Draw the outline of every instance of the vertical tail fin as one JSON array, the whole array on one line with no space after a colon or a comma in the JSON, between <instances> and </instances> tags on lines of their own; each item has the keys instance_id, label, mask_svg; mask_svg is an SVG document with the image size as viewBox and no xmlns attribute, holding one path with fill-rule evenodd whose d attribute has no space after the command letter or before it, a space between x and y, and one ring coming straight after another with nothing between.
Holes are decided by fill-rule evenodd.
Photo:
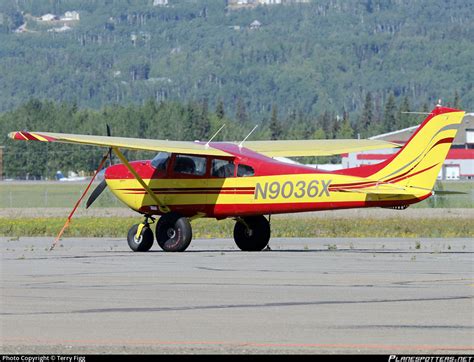
<instances>
[{"instance_id":1,"label":"vertical tail fin","mask_svg":"<svg viewBox=\"0 0 474 362\"><path fill-rule=\"evenodd\" d=\"M429 115L412 136L402 149L391 158L384 162L381 168L373 174L373 177L383 182L397 183L403 186L408 186L432 190L440 170L463 119L465 112L459 110L437 106Z\"/></svg>"}]
</instances>

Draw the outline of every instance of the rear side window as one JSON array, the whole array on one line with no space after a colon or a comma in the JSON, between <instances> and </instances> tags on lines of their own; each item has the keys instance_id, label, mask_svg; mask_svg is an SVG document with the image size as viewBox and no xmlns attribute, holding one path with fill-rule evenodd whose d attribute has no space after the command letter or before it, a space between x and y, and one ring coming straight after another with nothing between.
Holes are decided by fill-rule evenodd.
<instances>
[{"instance_id":1,"label":"rear side window","mask_svg":"<svg viewBox=\"0 0 474 362\"><path fill-rule=\"evenodd\" d=\"M206 171L206 158L204 157L189 156L181 155L177 155L175 159L174 166L174 172L177 173L201 176L205 175Z\"/></svg>"},{"instance_id":2,"label":"rear side window","mask_svg":"<svg viewBox=\"0 0 474 362\"><path fill-rule=\"evenodd\" d=\"M254 169L250 166L242 164L239 164L238 167L237 172L237 176L239 177L252 176L256 173L254 173Z\"/></svg>"},{"instance_id":3,"label":"rear side window","mask_svg":"<svg viewBox=\"0 0 474 362\"><path fill-rule=\"evenodd\" d=\"M233 177L234 175L234 169L235 167L233 163L227 160L217 159L213 159L212 162L211 172L211 176L216 177L224 178L229 177Z\"/></svg>"}]
</instances>

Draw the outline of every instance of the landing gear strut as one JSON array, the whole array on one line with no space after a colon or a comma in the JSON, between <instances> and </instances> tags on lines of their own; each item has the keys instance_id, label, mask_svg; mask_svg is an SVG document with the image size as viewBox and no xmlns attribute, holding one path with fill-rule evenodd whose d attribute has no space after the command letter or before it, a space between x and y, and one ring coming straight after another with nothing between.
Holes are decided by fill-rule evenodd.
<instances>
[{"instance_id":1,"label":"landing gear strut","mask_svg":"<svg viewBox=\"0 0 474 362\"><path fill-rule=\"evenodd\" d=\"M136 224L131 227L128 232L127 239L129 247L135 252L145 252L149 250L152 246L154 241L154 236L150 226L149 218L153 224L154 219L148 216L145 216L145 221L140 224Z\"/></svg>"},{"instance_id":2,"label":"landing gear strut","mask_svg":"<svg viewBox=\"0 0 474 362\"><path fill-rule=\"evenodd\" d=\"M238 218L234 228L234 239L238 247L243 251L261 251L266 247L269 241L271 232L269 221L262 215L258 216L254 216L250 217Z\"/></svg>"}]
</instances>

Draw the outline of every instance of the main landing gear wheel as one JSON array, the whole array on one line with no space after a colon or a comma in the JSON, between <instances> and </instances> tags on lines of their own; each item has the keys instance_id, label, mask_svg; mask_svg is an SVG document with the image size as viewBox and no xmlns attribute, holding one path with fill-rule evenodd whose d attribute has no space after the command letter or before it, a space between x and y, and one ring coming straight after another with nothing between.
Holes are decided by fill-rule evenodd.
<instances>
[{"instance_id":1,"label":"main landing gear wheel","mask_svg":"<svg viewBox=\"0 0 474 362\"><path fill-rule=\"evenodd\" d=\"M144 225L141 232L139 236L137 237L138 228L140 224L135 224L129 229L127 237L128 244L131 249L136 252L145 252L149 250L152 246L154 241L154 236L152 231L148 225Z\"/></svg>"},{"instance_id":2,"label":"main landing gear wheel","mask_svg":"<svg viewBox=\"0 0 474 362\"><path fill-rule=\"evenodd\" d=\"M158 221L156 228L156 238L159 245L164 251L171 252L182 252L186 250L190 243L192 238L192 230L191 225L188 219L175 212L171 212L162 216Z\"/></svg>"},{"instance_id":3,"label":"main landing gear wheel","mask_svg":"<svg viewBox=\"0 0 474 362\"><path fill-rule=\"evenodd\" d=\"M270 225L268 220L262 215L258 216L246 217L237 220L234 229L234 239L238 247L243 251L261 251L266 247L270 239Z\"/></svg>"}]
</instances>

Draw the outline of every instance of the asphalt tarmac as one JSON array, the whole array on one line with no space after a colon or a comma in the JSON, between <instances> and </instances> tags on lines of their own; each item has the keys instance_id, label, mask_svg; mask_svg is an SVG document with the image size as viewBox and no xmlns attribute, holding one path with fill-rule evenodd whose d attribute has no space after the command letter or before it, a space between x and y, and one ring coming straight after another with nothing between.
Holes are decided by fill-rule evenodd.
<instances>
[{"instance_id":1,"label":"asphalt tarmac","mask_svg":"<svg viewBox=\"0 0 474 362\"><path fill-rule=\"evenodd\" d=\"M1 258L0 331L1 342L0 353L42 354L133 353L171 354L184 353L292 354L355 353L375 353L392 354L413 353L440 354L474 353L474 264L472 239L277 239L270 241L271 251L249 253L239 251L231 239L194 240L186 253L163 253L156 245L149 253L132 253L124 240L103 238L83 239L64 239L55 251L47 251L52 238L0 238Z\"/></svg>"}]
</instances>

